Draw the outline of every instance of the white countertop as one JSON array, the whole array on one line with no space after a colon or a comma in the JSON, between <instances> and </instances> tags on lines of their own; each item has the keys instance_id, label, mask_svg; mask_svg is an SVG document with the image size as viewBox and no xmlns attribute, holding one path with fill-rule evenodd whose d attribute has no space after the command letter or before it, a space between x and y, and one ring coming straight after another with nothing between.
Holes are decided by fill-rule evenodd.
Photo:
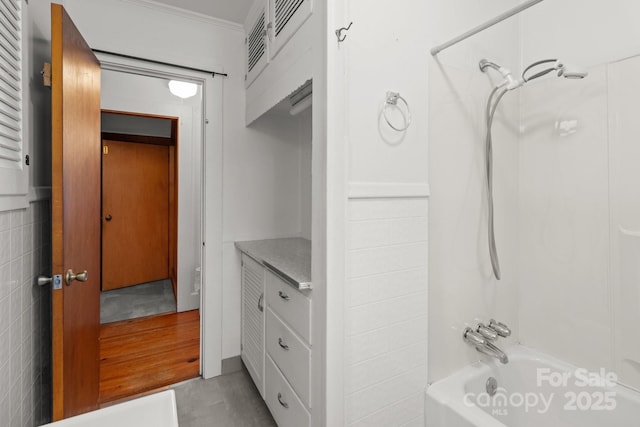
<instances>
[{"instance_id":1,"label":"white countertop","mask_svg":"<svg viewBox=\"0 0 640 427\"><path fill-rule=\"evenodd\" d=\"M236 242L235 246L240 250L259 262L298 289L311 289L311 242L303 238L285 238L283 239L274 239Z\"/></svg>"}]
</instances>

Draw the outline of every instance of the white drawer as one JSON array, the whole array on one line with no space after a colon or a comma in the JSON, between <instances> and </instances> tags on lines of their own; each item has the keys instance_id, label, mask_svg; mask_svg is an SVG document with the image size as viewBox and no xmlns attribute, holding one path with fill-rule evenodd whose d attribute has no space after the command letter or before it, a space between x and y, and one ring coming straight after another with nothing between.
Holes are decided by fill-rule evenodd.
<instances>
[{"instance_id":1,"label":"white drawer","mask_svg":"<svg viewBox=\"0 0 640 427\"><path fill-rule=\"evenodd\" d=\"M292 330L279 319L270 308L267 308L266 323L266 339L265 343L267 352L308 409L310 406L310 373L311 351Z\"/></svg>"},{"instance_id":2,"label":"white drawer","mask_svg":"<svg viewBox=\"0 0 640 427\"><path fill-rule=\"evenodd\" d=\"M279 427L306 427L310 426L310 415L302 403L282 374L276 366L271 357L267 355L265 367L265 400L278 426Z\"/></svg>"},{"instance_id":3,"label":"white drawer","mask_svg":"<svg viewBox=\"0 0 640 427\"><path fill-rule=\"evenodd\" d=\"M311 344L311 303L310 299L267 270L266 273L266 297L267 305L271 307L273 311L307 342Z\"/></svg>"}]
</instances>

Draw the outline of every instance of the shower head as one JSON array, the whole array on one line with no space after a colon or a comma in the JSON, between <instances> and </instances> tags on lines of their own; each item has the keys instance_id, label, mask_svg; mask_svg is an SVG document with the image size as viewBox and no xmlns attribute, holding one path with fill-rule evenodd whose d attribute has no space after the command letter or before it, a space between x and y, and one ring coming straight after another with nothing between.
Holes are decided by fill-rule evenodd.
<instances>
[{"instance_id":1,"label":"shower head","mask_svg":"<svg viewBox=\"0 0 640 427\"><path fill-rule=\"evenodd\" d=\"M557 59L544 59L546 60L537 61L526 67L522 74L522 81L527 82L543 76L553 71L556 71L558 77L562 77L570 79L580 79L585 78L588 74L587 70L582 70L575 67L571 67ZM552 64L552 65L537 72L531 75L527 75L532 69L544 64Z\"/></svg>"},{"instance_id":2,"label":"shower head","mask_svg":"<svg viewBox=\"0 0 640 427\"><path fill-rule=\"evenodd\" d=\"M574 67L570 67L565 64L560 64L558 71L558 75L568 79L582 79L588 76L588 71Z\"/></svg>"}]
</instances>

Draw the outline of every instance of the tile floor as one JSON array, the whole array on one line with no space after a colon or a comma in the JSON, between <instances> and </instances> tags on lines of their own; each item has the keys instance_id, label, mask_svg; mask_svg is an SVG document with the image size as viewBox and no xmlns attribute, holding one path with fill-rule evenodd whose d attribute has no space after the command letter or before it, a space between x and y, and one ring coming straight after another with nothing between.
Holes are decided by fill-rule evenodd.
<instances>
[{"instance_id":1,"label":"tile floor","mask_svg":"<svg viewBox=\"0 0 640 427\"><path fill-rule=\"evenodd\" d=\"M101 324L170 312L176 312L176 305L172 285L170 279L153 282L102 292L101 293L100 309L101 313Z\"/></svg>"},{"instance_id":2,"label":"tile floor","mask_svg":"<svg viewBox=\"0 0 640 427\"><path fill-rule=\"evenodd\" d=\"M242 367L242 370L207 380L199 379L189 381L175 386L179 423L180 427L259 427L276 426L275 422L246 370Z\"/></svg>"}]
</instances>

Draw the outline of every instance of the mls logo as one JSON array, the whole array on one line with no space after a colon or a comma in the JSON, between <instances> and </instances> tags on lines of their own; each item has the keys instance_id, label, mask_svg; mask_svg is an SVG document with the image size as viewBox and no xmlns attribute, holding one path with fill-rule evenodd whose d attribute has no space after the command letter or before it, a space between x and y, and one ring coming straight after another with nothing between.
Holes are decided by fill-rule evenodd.
<instances>
[{"instance_id":1,"label":"mls logo","mask_svg":"<svg viewBox=\"0 0 640 427\"><path fill-rule=\"evenodd\" d=\"M493 416L506 416L508 413L507 409L505 408L493 408L491 412Z\"/></svg>"}]
</instances>

